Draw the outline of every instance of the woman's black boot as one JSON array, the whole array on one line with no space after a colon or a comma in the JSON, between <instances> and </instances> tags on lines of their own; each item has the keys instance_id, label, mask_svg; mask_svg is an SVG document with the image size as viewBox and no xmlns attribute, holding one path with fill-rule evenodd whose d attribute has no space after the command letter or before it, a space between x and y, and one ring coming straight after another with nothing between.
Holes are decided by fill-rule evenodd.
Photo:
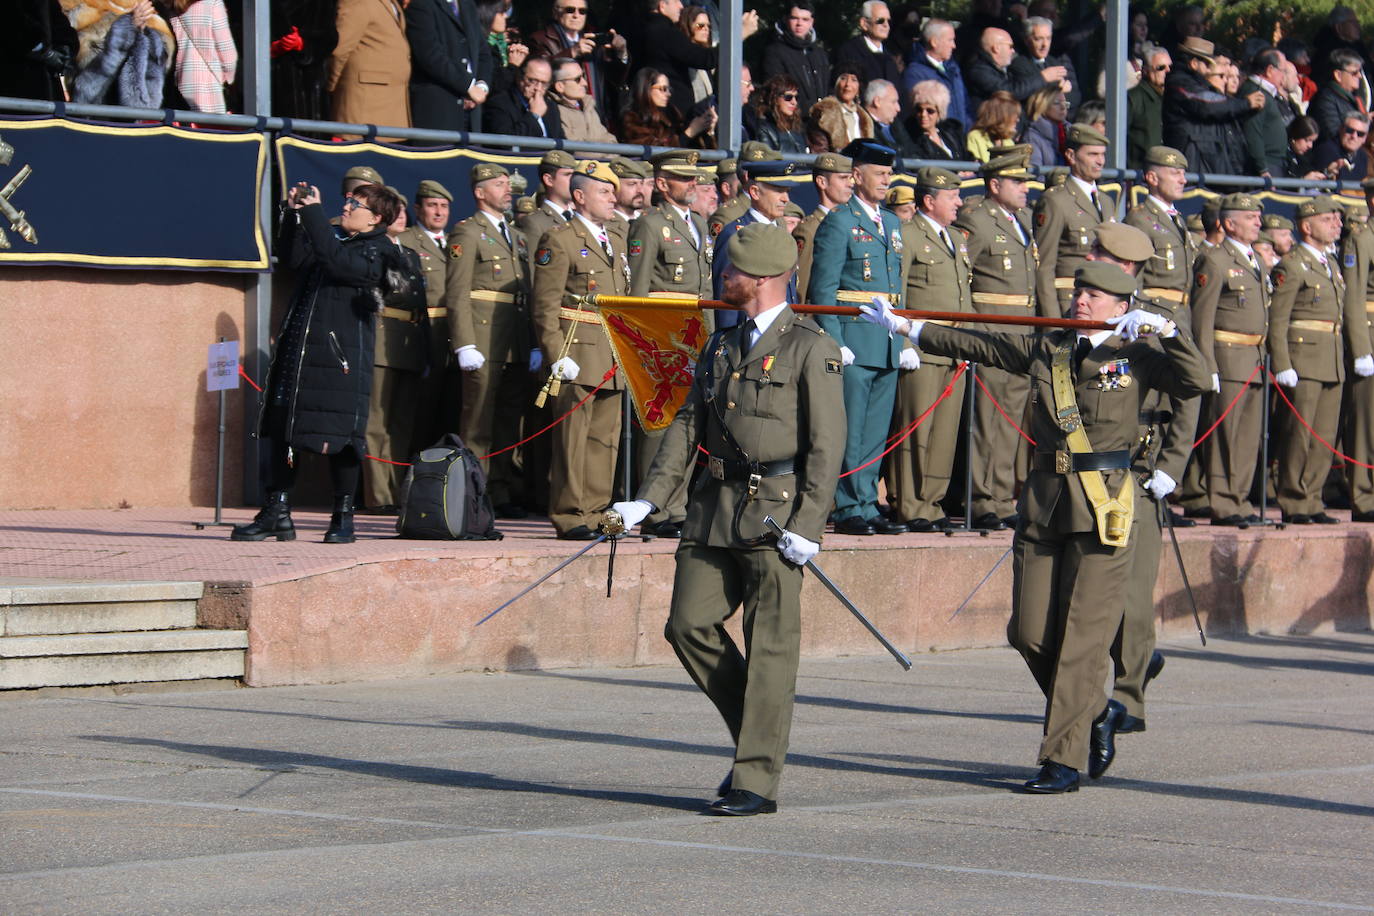
<instances>
[{"instance_id":1,"label":"woman's black boot","mask_svg":"<svg viewBox=\"0 0 1374 916\"><path fill-rule=\"evenodd\" d=\"M352 495L347 495L336 498L328 529L324 535L323 542L333 544L352 543L356 540L354 529L354 499Z\"/></svg>"},{"instance_id":2,"label":"woman's black boot","mask_svg":"<svg viewBox=\"0 0 1374 916\"><path fill-rule=\"evenodd\" d=\"M268 494L267 501L250 523L233 527L230 540L239 541L261 541L273 536L279 541L290 541L296 538L286 491L275 491Z\"/></svg>"}]
</instances>

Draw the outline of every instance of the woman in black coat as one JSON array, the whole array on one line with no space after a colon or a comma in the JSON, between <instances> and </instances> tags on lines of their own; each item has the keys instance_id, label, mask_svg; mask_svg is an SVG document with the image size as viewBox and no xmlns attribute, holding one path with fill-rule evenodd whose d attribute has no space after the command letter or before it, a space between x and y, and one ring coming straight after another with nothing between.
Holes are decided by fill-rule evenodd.
<instances>
[{"instance_id":1,"label":"woman in black coat","mask_svg":"<svg viewBox=\"0 0 1374 916\"><path fill-rule=\"evenodd\" d=\"M384 233L404 205L394 193L377 185L362 185L346 197L337 235L321 208L318 188L294 187L289 195L279 250L280 259L299 271L300 279L278 335L265 389L258 430L268 449L267 502L251 523L233 528L232 540L295 539L288 498L295 478L295 451L311 451L328 457L335 505L324 543L351 543L354 539L353 512L365 443L375 346L375 323L385 283L403 282L408 273L397 248Z\"/></svg>"}]
</instances>

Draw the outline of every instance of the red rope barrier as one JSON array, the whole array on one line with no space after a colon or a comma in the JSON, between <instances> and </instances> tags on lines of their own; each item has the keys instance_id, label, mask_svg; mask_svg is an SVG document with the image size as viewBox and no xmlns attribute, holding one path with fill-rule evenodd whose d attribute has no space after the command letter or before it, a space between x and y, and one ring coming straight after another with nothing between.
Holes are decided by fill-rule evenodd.
<instances>
[{"instance_id":1,"label":"red rope barrier","mask_svg":"<svg viewBox=\"0 0 1374 916\"><path fill-rule=\"evenodd\" d=\"M840 474L838 478L844 478L866 468L887 455L910 436L931 414L937 406L949 397L953 392L955 384L967 368L968 362L961 362L958 368L943 391L927 409L893 439L889 438L890 445L880 453L868 461L850 470Z\"/></svg>"},{"instance_id":2,"label":"red rope barrier","mask_svg":"<svg viewBox=\"0 0 1374 916\"><path fill-rule=\"evenodd\" d=\"M1301 424L1311 435L1334 455L1346 462L1365 469L1374 470L1374 465L1363 463L1339 451L1330 443L1319 435L1299 412L1278 383L1273 373L1268 372L1270 379L1274 382L1276 391Z\"/></svg>"},{"instance_id":3,"label":"red rope barrier","mask_svg":"<svg viewBox=\"0 0 1374 916\"><path fill-rule=\"evenodd\" d=\"M1194 450L1203 443L1219 426L1234 408L1239 401L1249 390L1249 385L1259 371L1262 364L1258 364L1243 384L1240 390L1228 405L1226 409L1201 437L1196 440L1193 446Z\"/></svg>"},{"instance_id":4,"label":"red rope barrier","mask_svg":"<svg viewBox=\"0 0 1374 916\"><path fill-rule=\"evenodd\" d=\"M1023 438L1034 447L1038 443L1028 435L1006 412L984 383L980 375L976 374L973 377L980 388L1001 415L1018 433Z\"/></svg>"},{"instance_id":5,"label":"red rope barrier","mask_svg":"<svg viewBox=\"0 0 1374 916\"><path fill-rule=\"evenodd\" d=\"M512 450L538 437L563 422L566 418L579 409L599 390L614 377L618 367L614 365L604 374L602 379L587 395L582 398L565 413L541 429L517 442L479 458L484 461L508 451Z\"/></svg>"},{"instance_id":6,"label":"red rope barrier","mask_svg":"<svg viewBox=\"0 0 1374 916\"><path fill-rule=\"evenodd\" d=\"M238 374L248 382L257 392L261 393L263 390L244 370L241 364L238 367Z\"/></svg>"}]
</instances>

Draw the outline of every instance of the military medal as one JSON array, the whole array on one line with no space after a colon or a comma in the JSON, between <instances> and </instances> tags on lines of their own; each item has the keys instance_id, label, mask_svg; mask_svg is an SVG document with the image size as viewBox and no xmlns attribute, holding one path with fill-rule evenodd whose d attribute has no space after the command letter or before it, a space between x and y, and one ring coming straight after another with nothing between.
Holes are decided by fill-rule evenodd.
<instances>
[{"instance_id":1,"label":"military medal","mask_svg":"<svg viewBox=\"0 0 1374 916\"><path fill-rule=\"evenodd\" d=\"M894 251L900 253L903 249L903 243L900 231L892 233L891 238L892 247Z\"/></svg>"},{"instance_id":2,"label":"military medal","mask_svg":"<svg viewBox=\"0 0 1374 916\"><path fill-rule=\"evenodd\" d=\"M668 226L664 225L661 229L662 235L665 241L669 240L671 237L671 232Z\"/></svg>"},{"instance_id":3,"label":"military medal","mask_svg":"<svg viewBox=\"0 0 1374 916\"><path fill-rule=\"evenodd\" d=\"M580 257L586 258L589 257L589 250L585 247L580 249L579 253Z\"/></svg>"},{"instance_id":4,"label":"military medal","mask_svg":"<svg viewBox=\"0 0 1374 916\"><path fill-rule=\"evenodd\" d=\"M762 368L763 376L765 381L772 381L769 377L775 360L775 356L771 354L764 357Z\"/></svg>"},{"instance_id":5,"label":"military medal","mask_svg":"<svg viewBox=\"0 0 1374 916\"><path fill-rule=\"evenodd\" d=\"M674 282L680 282L683 280L684 270L682 265L675 265L673 279Z\"/></svg>"},{"instance_id":6,"label":"military medal","mask_svg":"<svg viewBox=\"0 0 1374 916\"><path fill-rule=\"evenodd\" d=\"M1010 258L1009 254L1003 256L1003 268L1004 272L1010 272L1012 268L1011 258Z\"/></svg>"},{"instance_id":7,"label":"military medal","mask_svg":"<svg viewBox=\"0 0 1374 916\"><path fill-rule=\"evenodd\" d=\"M872 281L872 272L870 260L868 256L865 256L863 262L863 281Z\"/></svg>"},{"instance_id":8,"label":"military medal","mask_svg":"<svg viewBox=\"0 0 1374 916\"><path fill-rule=\"evenodd\" d=\"M1131 387L1132 381L1130 374L1129 360L1124 358L1107 361L1099 367L1100 380L1097 386L1103 390L1125 389Z\"/></svg>"},{"instance_id":9,"label":"military medal","mask_svg":"<svg viewBox=\"0 0 1374 916\"><path fill-rule=\"evenodd\" d=\"M1165 259L1166 263L1165 267L1166 271L1172 272L1175 267L1174 250L1171 246L1167 246L1165 253Z\"/></svg>"}]
</instances>

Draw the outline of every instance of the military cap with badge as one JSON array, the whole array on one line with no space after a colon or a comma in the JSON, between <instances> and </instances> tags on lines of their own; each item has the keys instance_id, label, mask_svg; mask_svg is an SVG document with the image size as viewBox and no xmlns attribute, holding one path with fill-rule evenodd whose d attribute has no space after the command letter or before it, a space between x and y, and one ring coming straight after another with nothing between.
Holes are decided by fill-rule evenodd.
<instances>
[{"instance_id":1,"label":"military cap with badge","mask_svg":"<svg viewBox=\"0 0 1374 916\"><path fill-rule=\"evenodd\" d=\"M1033 177L1030 167L1032 148L1029 144L1022 144L999 150L979 171L984 178L994 178L1026 181Z\"/></svg>"}]
</instances>

